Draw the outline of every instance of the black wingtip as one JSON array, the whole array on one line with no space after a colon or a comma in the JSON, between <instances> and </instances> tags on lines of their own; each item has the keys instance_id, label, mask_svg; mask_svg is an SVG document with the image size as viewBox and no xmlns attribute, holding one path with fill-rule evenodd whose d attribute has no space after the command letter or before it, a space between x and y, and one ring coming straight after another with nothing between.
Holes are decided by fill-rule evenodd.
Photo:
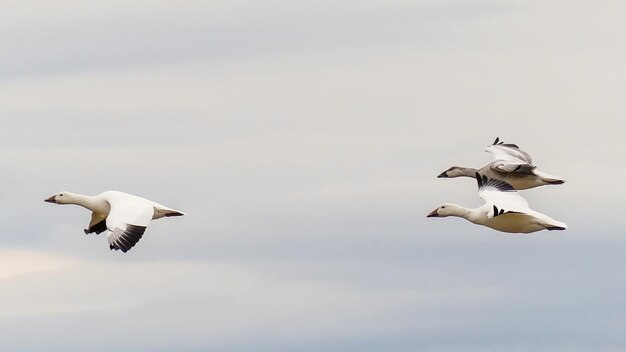
<instances>
[{"instance_id":1,"label":"black wingtip","mask_svg":"<svg viewBox=\"0 0 626 352\"><path fill-rule=\"evenodd\" d=\"M475 175L478 185L478 189L489 186L494 187L500 191L505 192L512 191L516 191L514 187L508 183L504 181L497 179L492 178L492 180L485 175L480 175L477 171Z\"/></svg>"},{"instance_id":2,"label":"black wingtip","mask_svg":"<svg viewBox=\"0 0 626 352\"><path fill-rule=\"evenodd\" d=\"M496 217L501 215L505 213L505 210L503 209L498 209L494 204L493 207L494 212L493 217Z\"/></svg>"},{"instance_id":3,"label":"black wingtip","mask_svg":"<svg viewBox=\"0 0 626 352\"><path fill-rule=\"evenodd\" d=\"M545 228L550 231L557 230L566 230L566 228L565 227L557 226L553 226Z\"/></svg>"},{"instance_id":4,"label":"black wingtip","mask_svg":"<svg viewBox=\"0 0 626 352\"><path fill-rule=\"evenodd\" d=\"M106 218L105 218L101 220L101 221L89 228L90 233L95 233L99 235L101 233L107 230L106 222Z\"/></svg>"},{"instance_id":5,"label":"black wingtip","mask_svg":"<svg viewBox=\"0 0 626 352\"><path fill-rule=\"evenodd\" d=\"M131 249L142 237L146 229L146 226L141 226L128 224L126 228L122 233L118 235L116 239L110 242L110 249L120 250L125 253Z\"/></svg>"},{"instance_id":6,"label":"black wingtip","mask_svg":"<svg viewBox=\"0 0 626 352\"><path fill-rule=\"evenodd\" d=\"M483 187L489 180L486 175L480 175L477 171L475 174L475 178L477 179L478 187L479 188Z\"/></svg>"},{"instance_id":7,"label":"black wingtip","mask_svg":"<svg viewBox=\"0 0 626 352\"><path fill-rule=\"evenodd\" d=\"M492 145L496 145L499 141L499 137L497 137L493 143Z\"/></svg>"}]
</instances>

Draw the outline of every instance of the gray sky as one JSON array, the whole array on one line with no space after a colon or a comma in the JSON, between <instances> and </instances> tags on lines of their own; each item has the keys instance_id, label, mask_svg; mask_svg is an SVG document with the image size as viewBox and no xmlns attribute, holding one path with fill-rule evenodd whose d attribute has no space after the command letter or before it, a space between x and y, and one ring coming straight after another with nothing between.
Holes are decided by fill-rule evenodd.
<instances>
[{"instance_id":1,"label":"gray sky","mask_svg":"<svg viewBox=\"0 0 626 352\"><path fill-rule=\"evenodd\" d=\"M0 236L0 349L15 351L453 351L616 351L626 349L623 327L626 320L626 243L621 222L626 186L619 180L625 171L624 111L626 4L616 0L592 4L584 1L227 1L26 1L3 1L0 67L0 164L3 232ZM472 207L481 205L471 179L441 180L435 176L452 165L480 167L491 159L482 149L497 136L528 151L542 171L566 177L567 184L524 191L532 207L570 225L567 231L520 236L503 234L456 219L426 219L426 214L445 201ZM130 192L187 212L188 216L152 222L143 239L127 254L109 251L106 237L82 234L90 214L80 207L47 205L42 199L62 190L93 195L111 189Z\"/></svg>"}]
</instances>

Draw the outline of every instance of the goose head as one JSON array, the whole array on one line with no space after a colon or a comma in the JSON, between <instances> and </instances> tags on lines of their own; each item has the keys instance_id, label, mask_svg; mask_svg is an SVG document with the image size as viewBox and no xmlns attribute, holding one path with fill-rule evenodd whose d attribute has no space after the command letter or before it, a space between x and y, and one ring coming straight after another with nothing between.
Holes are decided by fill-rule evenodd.
<instances>
[{"instance_id":1,"label":"goose head","mask_svg":"<svg viewBox=\"0 0 626 352\"><path fill-rule=\"evenodd\" d=\"M447 203L440 206L427 215L427 217L438 217L457 216L461 216L462 213L464 213L463 208L455 204L449 203Z\"/></svg>"},{"instance_id":2,"label":"goose head","mask_svg":"<svg viewBox=\"0 0 626 352\"><path fill-rule=\"evenodd\" d=\"M76 199L74 194L69 192L60 192L44 200L46 202L58 204L75 204Z\"/></svg>"},{"instance_id":3,"label":"goose head","mask_svg":"<svg viewBox=\"0 0 626 352\"><path fill-rule=\"evenodd\" d=\"M467 168L460 167L456 166L453 166L448 169L437 176L439 178L453 178L463 176L467 176L468 173Z\"/></svg>"}]
</instances>

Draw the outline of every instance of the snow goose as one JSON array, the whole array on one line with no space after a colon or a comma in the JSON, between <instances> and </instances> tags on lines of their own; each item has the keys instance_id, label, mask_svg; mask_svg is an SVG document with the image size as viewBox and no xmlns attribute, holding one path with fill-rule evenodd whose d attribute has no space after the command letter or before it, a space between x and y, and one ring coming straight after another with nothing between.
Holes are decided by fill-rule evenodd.
<instances>
[{"instance_id":1,"label":"snow goose","mask_svg":"<svg viewBox=\"0 0 626 352\"><path fill-rule=\"evenodd\" d=\"M58 204L72 204L79 205L92 211L91 221L85 230L85 234L93 233L100 234L106 230L110 249L120 250L127 253L141 238L150 220L173 216L181 216L185 213L164 206L155 202L133 195L116 191L108 191L95 196L81 195L63 191L44 200L48 202Z\"/></svg>"},{"instance_id":2,"label":"snow goose","mask_svg":"<svg viewBox=\"0 0 626 352\"><path fill-rule=\"evenodd\" d=\"M519 149L518 145L512 144L506 144L500 141L497 137L493 144L484 150L493 155L494 161L479 169L453 166L437 176L441 178L470 177L474 178L477 172L488 177L488 178L501 180L509 184L516 190L522 190L536 187L544 185L551 185L562 184L565 182L563 178L547 174L540 171L536 170L536 166L532 165L532 160L529 154Z\"/></svg>"},{"instance_id":3,"label":"snow goose","mask_svg":"<svg viewBox=\"0 0 626 352\"><path fill-rule=\"evenodd\" d=\"M447 203L442 205L430 213L426 217L440 217L455 216L464 218L473 223L489 227L499 231L513 233L530 233L542 230L565 230L567 225L530 209L527 201L515 191L509 183L494 179L490 179L483 175L475 174L478 184L478 196L485 201L484 205L474 209L470 209L454 204Z\"/></svg>"}]
</instances>

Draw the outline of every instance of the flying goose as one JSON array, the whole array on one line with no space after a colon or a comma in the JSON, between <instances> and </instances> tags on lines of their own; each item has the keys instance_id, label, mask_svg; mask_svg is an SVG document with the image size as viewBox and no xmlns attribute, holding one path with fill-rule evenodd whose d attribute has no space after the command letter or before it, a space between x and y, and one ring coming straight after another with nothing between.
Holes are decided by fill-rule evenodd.
<instances>
[{"instance_id":1,"label":"flying goose","mask_svg":"<svg viewBox=\"0 0 626 352\"><path fill-rule=\"evenodd\" d=\"M529 154L519 149L518 145L512 144L506 144L500 141L497 137L493 144L484 150L492 154L494 161L479 169L453 166L439 175L438 178L475 177L476 172L486 176L491 179L496 179L501 180L509 184L516 190L522 190L536 187L544 185L551 185L562 184L565 182L563 178L547 174L540 171L536 170L536 166L532 165L532 160Z\"/></svg>"},{"instance_id":2,"label":"flying goose","mask_svg":"<svg viewBox=\"0 0 626 352\"><path fill-rule=\"evenodd\" d=\"M530 209L527 201L515 191L511 185L503 181L489 178L476 172L475 178L478 184L478 196L485 201L484 205L478 208L470 209L454 204L447 203L442 205L430 213L426 217L440 217L455 216L464 218L473 223L489 227L499 231L513 233L530 233L542 230L565 230L567 225Z\"/></svg>"},{"instance_id":3,"label":"flying goose","mask_svg":"<svg viewBox=\"0 0 626 352\"><path fill-rule=\"evenodd\" d=\"M63 191L44 200L48 202L58 204L72 204L79 205L92 211L91 221L86 229L84 229L85 234L94 233L99 234L106 231L110 249L120 250L127 253L141 238L150 220L173 216L181 216L185 213L164 206L155 202L133 195L116 191L108 191L95 196L81 195Z\"/></svg>"}]
</instances>

